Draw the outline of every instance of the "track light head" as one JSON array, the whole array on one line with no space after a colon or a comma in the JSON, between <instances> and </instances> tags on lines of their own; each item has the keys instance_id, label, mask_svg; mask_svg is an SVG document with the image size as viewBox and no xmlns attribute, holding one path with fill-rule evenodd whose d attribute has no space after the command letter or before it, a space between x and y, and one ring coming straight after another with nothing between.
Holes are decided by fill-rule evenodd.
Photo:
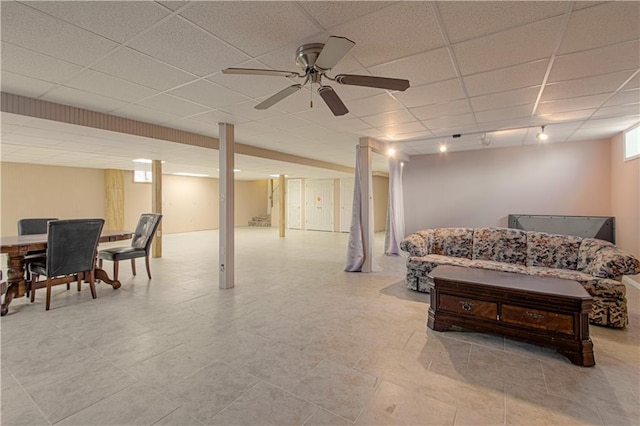
<instances>
[{"instance_id":1,"label":"track light head","mask_svg":"<svg viewBox=\"0 0 640 426\"><path fill-rule=\"evenodd\" d=\"M480 142L484 147L488 147L491 143L491 139L488 137L486 133L484 133L481 137Z\"/></svg>"},{"instance_id":2,"label":"track light head","mask_svg":"<svg viewBox=\"0 0 640 426\"><path fill-rule=\"evenodd\" d=\"M543 142L547 140L548 140L549 136L548 135L545 131L545 125L541 126L541 131L536 134L536 137L538 141Z\"/></svg>"}]
</instances>

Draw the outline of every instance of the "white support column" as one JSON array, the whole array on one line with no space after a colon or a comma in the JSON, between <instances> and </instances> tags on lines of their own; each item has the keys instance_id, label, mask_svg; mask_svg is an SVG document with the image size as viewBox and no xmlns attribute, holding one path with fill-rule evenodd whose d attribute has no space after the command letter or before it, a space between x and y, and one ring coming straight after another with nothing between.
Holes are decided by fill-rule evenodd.
<instances>
[{"instance_id":1,"label":"white support column","mask_svg":"<svg viewBox=\"0 0 640 426\"><path fill-rule=\"evenodd\" d=\"M372 148L369 138L361 138L359 141L359 147L358 154L360 157L360 190L362 200L361 211L361 220L363 236L363 242L364 262L362 266L361 272L373 272L373 246L374 240L373 199L371 195L371 191L370 184L372 180Z\"/></svg>"},{"instance_id":2,"label":"white support column","mask_svg":"<svg viewBox=\"0 0 640 426\"><path fill-rule=\"evenodd\" d=\"M279 237L285 237L285 216L286 212L285 203L285 175L281 174L279 176Z\"/></svg>"},{"instance_id":3,"label":"white support column","mask_svg":"<svg viewBox=\"0 0 640 426\"><path fill-rule=\"evenodd\" d=\"M234 287L234 168L234 125L226 123L219 123L219 193L220 197L219 210L219 289L229 289Z\"/></svg>"},{"instance_id":4,"label":"white support column","mask_svg":"<svg viewBox=\"0 0 640 426\"><path fill-rule=\"evenodd\" d=\"M158 160L153 160L152 165L152 212L155 213L162 214L162 161ZM162 220L157 229L155 238L152 243L152 258L158 258L162 257Z\"/></svg>"}]
</instances>

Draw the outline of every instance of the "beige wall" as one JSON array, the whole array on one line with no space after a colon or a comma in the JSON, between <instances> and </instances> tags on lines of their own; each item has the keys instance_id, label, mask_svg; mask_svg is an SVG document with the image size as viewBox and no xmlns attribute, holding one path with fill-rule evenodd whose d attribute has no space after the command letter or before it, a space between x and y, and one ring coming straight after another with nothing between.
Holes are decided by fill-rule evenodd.
<instances>
[{"instance_id":1,"label":"beige wall","mask_svg":"<svg viewBox=\"0 0 640 426\"><path fill-rule=\"evenodd\" d=\"M413 156L403 169L406 228L407 234L423 228L438 227L461 227L507 226L507 215L511 213L562 215L611 215L611 149L609 140L587 141L458 152L418 156Z\"/></svg>"},{"instance_id":2,"label":"beige wall","mask_svg":"<svg viewBox=\"0 0 640 426\"><path fill-rule=\"evenodd\" d=\"M73 167L65 167L15 163L0 163L1 191L1 234L7 236L17 234L17 222L20 218L39 217L57 217L63 219L98 217L104 217L104 170Z\"/></svg>"},{"instance_id":3,"label":"beige wall","mask_svg":"<svg viewBox=\"0 0 640 426\"><path fill-rule=\"evenodd\" d=\"M624 162L623 153L623 133L612 138L611 145L611 204L612 214L616 219L616 244L621 248L640 258L640 158Z\"/></svg>"},{"instance_id":4,"label":"beige wall","mask_svg":"<svg viewBox=\"0 0 640 426\"><path fill-rule=\"evenodd\" d=\"M15 235L17 231L17 219L25 217L50 217L69 218L105 216L104 197L104 170L11 163L1 163L1 235ZM185 232L208 229L217 229L219 221L218 195L219 185L218 179L187 177L163 174L163 232L168 233ZM235 181L235 226L246 226L252 216L264 215L266 211L266 181ZM133 183L133 172L125 171L125 229L134 229L141 213L151 212L151 184Z\"/></svg>"}]
</instances>

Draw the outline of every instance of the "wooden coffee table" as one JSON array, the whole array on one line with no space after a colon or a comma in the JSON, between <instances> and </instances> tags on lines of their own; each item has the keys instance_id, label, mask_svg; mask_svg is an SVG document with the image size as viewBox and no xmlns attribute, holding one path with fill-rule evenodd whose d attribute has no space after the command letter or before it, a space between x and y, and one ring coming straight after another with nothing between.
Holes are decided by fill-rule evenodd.
<instances>
[{"instance_id":1,"label":"wooden coffee table","mask_svg":"<svg viewBox=\"0 0 640 426\"><path fill-rule=\"evenodd\" d=\"M521 274L453 266L443 265L435 268L429 275L429 282L431 303L428 316L428 327L437 331L445 331L453 325L478 331L498 334L540 345L553 347L575 364L582 366L595 366L592 341L589 337L588 314L591 308L592 297L577 281L531 276Z\"/></svg>"}]
</instances>

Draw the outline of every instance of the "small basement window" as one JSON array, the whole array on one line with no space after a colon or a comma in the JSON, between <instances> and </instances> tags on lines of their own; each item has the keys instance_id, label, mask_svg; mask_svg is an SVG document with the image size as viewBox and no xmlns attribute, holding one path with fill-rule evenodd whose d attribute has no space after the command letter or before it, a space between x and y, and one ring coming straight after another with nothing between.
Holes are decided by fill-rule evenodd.
<instances>
[{"instance_id":1,"label":"small basement window","mask_svg":"<svg viewBox=\"0 0 640 426\"><path fill-rule=\"evenodd\" d=\"M640 123L639 123L624 131L624 160L626 161L631 160L636 158L640 158Z\"/></svg>"},{"instance_id":2,"label":"small basement window","mask_svg":"<svg viewBox=\"0 0 640 426\"><path fill-rule=\"evenodd\" d=\"M135 184L136 183L151 183L152 181L152 171L148 170L135 170L133 175Z\"/></svg>"}]
</instances>

